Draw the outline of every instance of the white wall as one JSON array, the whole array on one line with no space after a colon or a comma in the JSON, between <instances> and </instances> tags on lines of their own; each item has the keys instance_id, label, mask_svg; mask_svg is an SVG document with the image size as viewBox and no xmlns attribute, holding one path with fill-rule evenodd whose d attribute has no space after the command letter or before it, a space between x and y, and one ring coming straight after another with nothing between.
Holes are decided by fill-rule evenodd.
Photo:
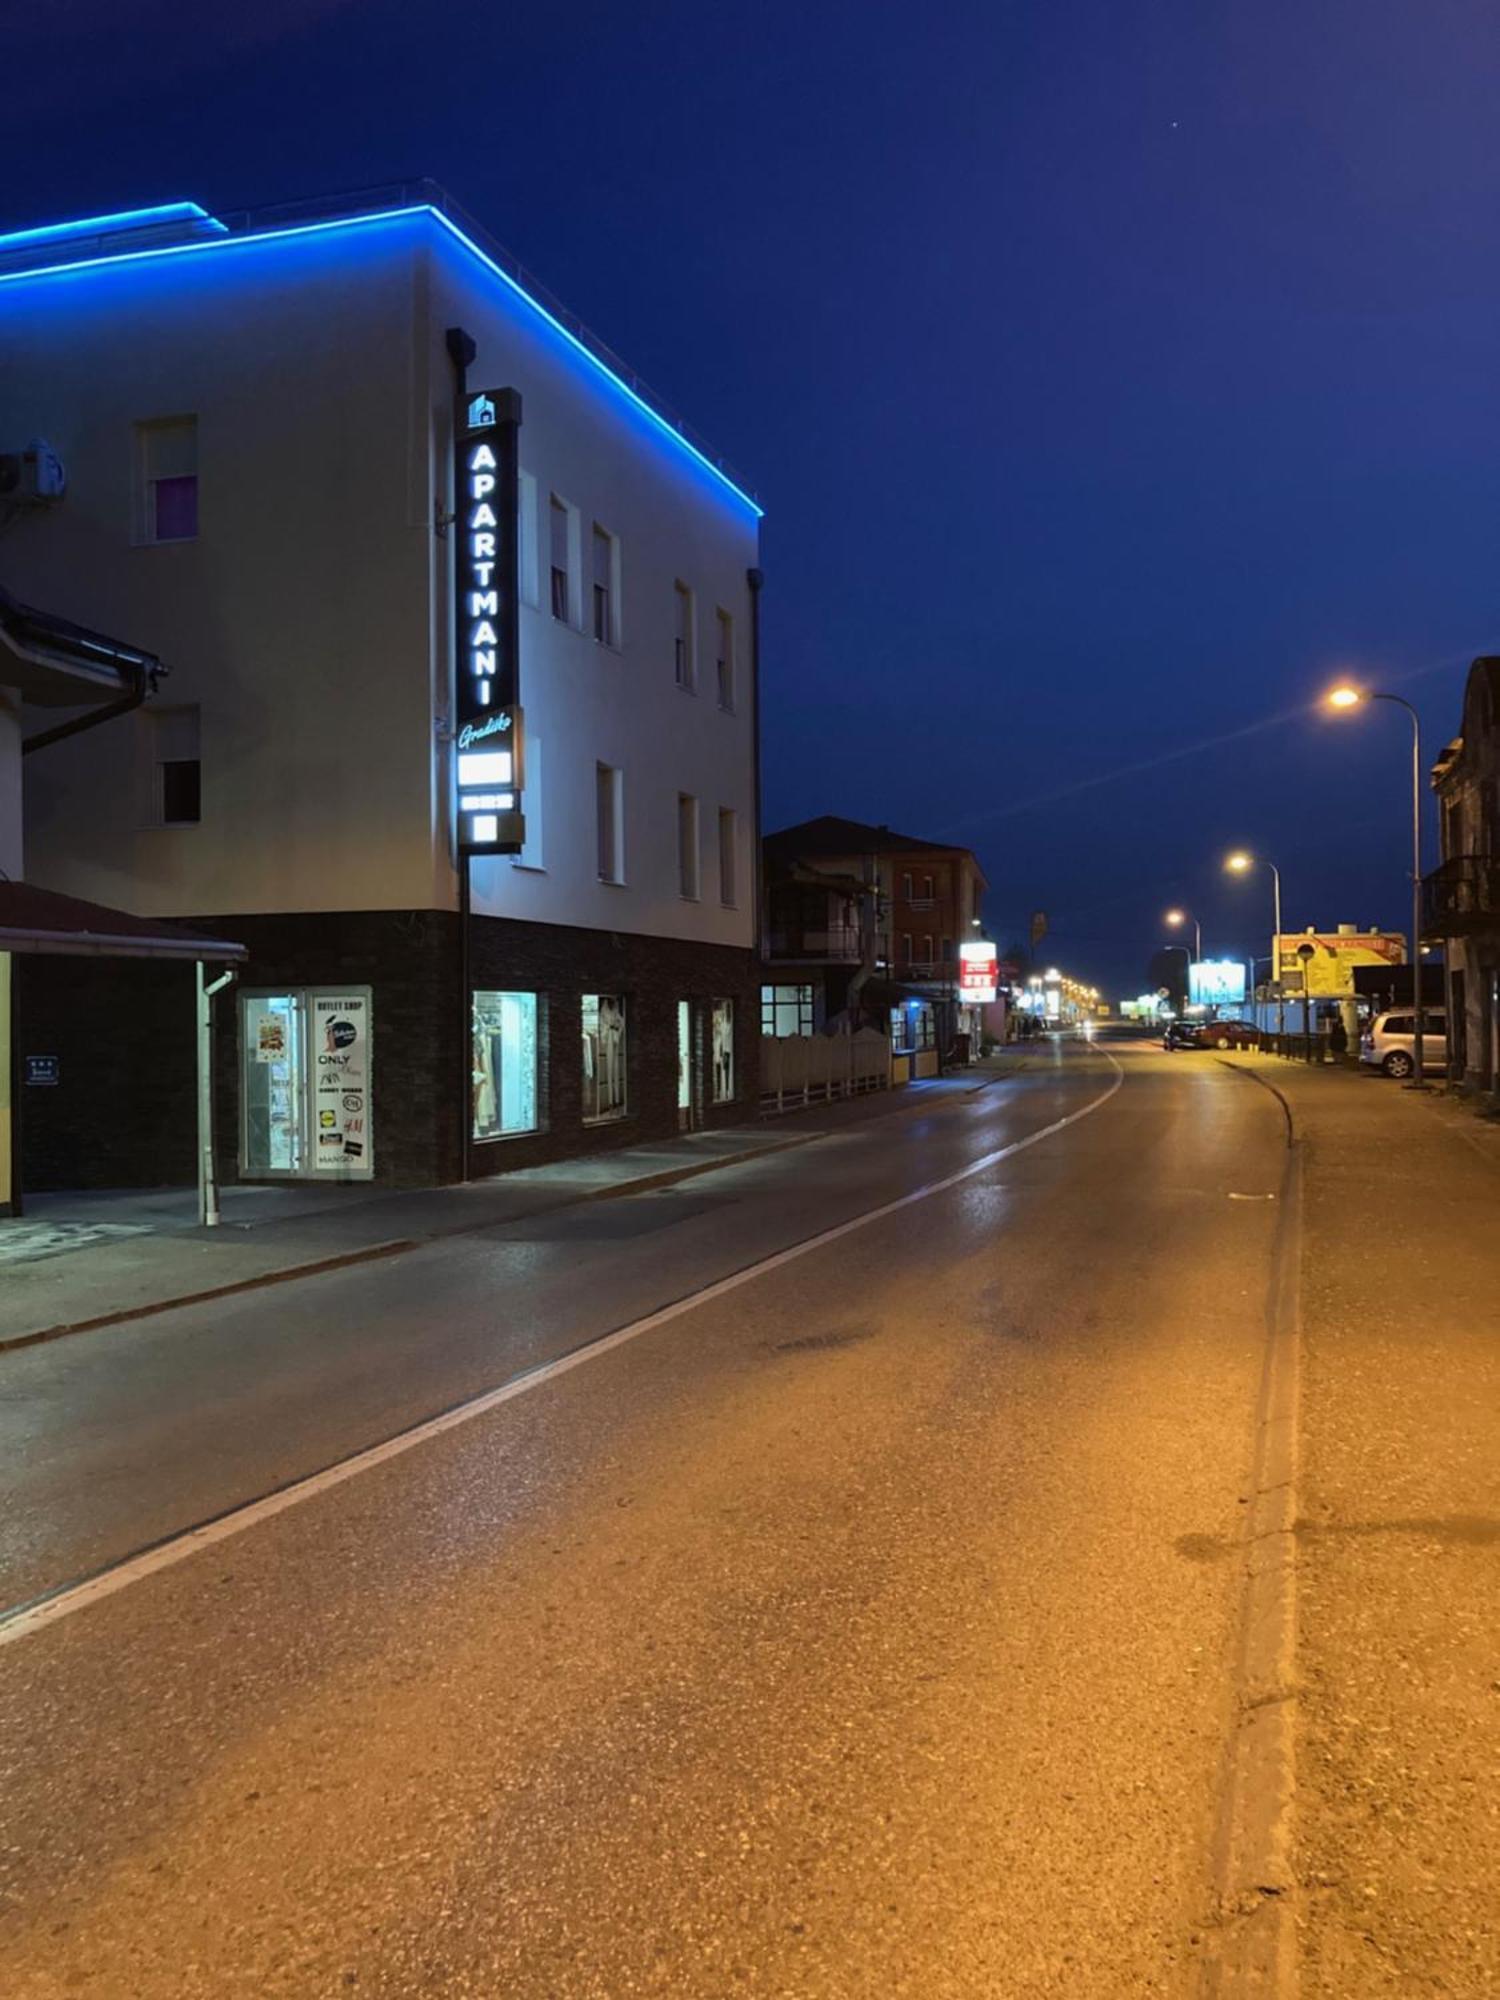
<instances>
[{"instance_id":1,"label":"white wall","mask_svg":"<svg viewBox=\"0 0 1500 2000\"><path fill-rule=\"evenodd\" d=\"M753 943L753 753L747 568L756 561L755 518L429 220L411 220L0 286L0 437L8 449L39 433L61 450L70 490L60 507L16 521L0 547L6 581L21 596L162 654L174 670L161 699L202 707L203 822L192 829L145 825L144 724L115 723L27 761L28 877L63 891L159 915L454 906L448 799L451 544L433 534L434 500L448 504L451 383L443 330L462 323L479 343L473 386L516 386L524 397L522 465L536 477L541 607L522 610L523 697L530 733L542 743L543 871L492 859L475 864L475 908L540 921L747 945ZM545 506L552 489L581 510L585 612L591 521L621 538L620 648L556 624L547 609ZM132 546L133 424L188 413L198 416L200 525L193 543ZM597 882L593 768L600 759L625 771L625 886ZM698 593L699 693L685 696L673 683L674 579ZM677 792L700 797L702 901L677 895ZM735 616L738 713L719 712L713 682L715 605ZM721 909L718 894L718 808L739 814L738 908Z\"/></svg>"}]
</instances>

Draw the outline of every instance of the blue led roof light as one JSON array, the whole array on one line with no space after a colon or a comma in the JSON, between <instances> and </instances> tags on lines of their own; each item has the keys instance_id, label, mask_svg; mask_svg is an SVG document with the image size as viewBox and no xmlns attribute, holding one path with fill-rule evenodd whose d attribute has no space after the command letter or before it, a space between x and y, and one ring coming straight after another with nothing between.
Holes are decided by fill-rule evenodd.
<instances>
[{"instance_id":1,"label":"blue led roof light","mask_svg":"<svg viewBox=\"0 0 1500 2000\"><path fill-rule=\"evenodd\" d=\"M202 223L220 233L227 233L226 226L195 202L183 201L0 233L0 255L32 245L40 247L73 239L129 232L176 223Z\"/></svg>"},{"instance_id":2,"label":"blue led roof light","mask_svg":"<svg viewBox=\"0 0 1500 2000\"><path fill-rule=\"evenodd\" d=\"M61 254L68 241L108 234L110 229L147 228L153 222L204 223L219 233L164 243L149 243L0 270L0 286L84 273L91 270L327 234L427 217L554 333L602 380L639 412L659 434L692 459L759 520L764 512L752 495L674 419L625 378L624 365L593 346L582 328L574 329L524 282L432 199L406 200L312 220L259 224L248 215L233 229L194 204L187 202L0 237L0 259L28 245L44 256L54 246Z\"/></svg>"}]
</instances>

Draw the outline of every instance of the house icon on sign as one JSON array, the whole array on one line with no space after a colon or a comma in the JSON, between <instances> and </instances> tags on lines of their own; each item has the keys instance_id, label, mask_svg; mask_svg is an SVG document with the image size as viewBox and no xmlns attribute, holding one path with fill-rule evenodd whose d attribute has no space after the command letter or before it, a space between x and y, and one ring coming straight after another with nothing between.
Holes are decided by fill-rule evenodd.
<instances>
[{"instance_id":1,"label":"house icon on sign","mask_svg":"<svg viewBox=\"0 0 1500 2000\"><path fill-rule=\"evenodd\" d=\"M493 427L496 421L496 410L493 398L490 394L483 392L471 397L468 406L467 425L470 430Z\"/></svg>"}]
</instances>

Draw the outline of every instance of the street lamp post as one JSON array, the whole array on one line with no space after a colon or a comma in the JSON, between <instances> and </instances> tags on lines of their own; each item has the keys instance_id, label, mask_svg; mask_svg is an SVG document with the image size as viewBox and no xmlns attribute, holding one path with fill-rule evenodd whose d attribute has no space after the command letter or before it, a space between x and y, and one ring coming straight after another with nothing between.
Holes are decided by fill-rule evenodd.
<instances>
[{"instance_id":1,"label":"street lamp post","mask_svg":"<svg viewBox=\"0 0 1500 2000\"><path fill-rule=\"evenodd\" d=\"M1195 940L1194 951L1196 959L1201 962L1202 958L1201 937L1201 927L1195 915L1179 907L1166 910L1163 921L1169 926L1176 928L1188 922L1192 922Z\"/></svg>"},{"instance_id":2,"label":"street lamp post","mask_svg":"<svg viewBox=\"0 0 1500 2000\"><path fill-rule=\"evenodd\" d=\"M1402 697L1384 692L1363 690L1350 684L1341 684L1326 696L1327 706L1336 711L1348 711L1369 701L1385 701L1406 709L1412 723L1412 890L1411 957L1413 988L1414 1074L1407 1087L1420 1090L1426 1089L1424 1065L1424 1015L1421 985L1421 898L1422 894L1421 827L1422 778L1421 769L1420 718L1414 705Z\"/></svg>"},{"instance_id":3,"label":"street lamp post","mask_svg":"<svg viewBox=\"0 0 1500 2000\"><path fill-rule=\"evenodd\" d=\"M1263 860L1263 864L1271 872L1273 879L1273 929L1271 967L1277 996L1278 1014L1278 1044L1283 1044L1285 1032L1284 993L1281 975L1279 940L1282 930L1281 884L1278 867L1268 860ZM1240 849L1229 855L1224 863L1226 870L1239 874L1248 873L1255 864L1255 857Z\"/></svg>"}]
</instances>

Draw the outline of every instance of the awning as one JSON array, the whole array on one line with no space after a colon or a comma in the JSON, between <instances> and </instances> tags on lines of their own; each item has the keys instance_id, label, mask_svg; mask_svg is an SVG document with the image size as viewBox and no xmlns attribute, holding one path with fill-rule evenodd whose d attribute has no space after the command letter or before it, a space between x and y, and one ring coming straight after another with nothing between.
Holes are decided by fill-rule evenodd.
<instances>
[{"instance_id":1,"label":"awning","mask_svg":"<svg viewBox=\"0 0 1500 2000\"><path fill-rule=\"evenodd\" d=\"M160 660L154 655L52 614L24 604L0 587L0 687L17 687L29 702L55 706L77 706L143 689L165 671Z\"/></svg>"},{"instance_id":2,"label":"awning","mask_svg":"<svg viewBox=\"0 0 1500 2000\"><path fill-rule=\"evenodd\" d=\"M146 918L23 883L0 881L0 953L121 957L240 962L248 956L244 944L196 934L191 928L161 919Z\"/></svg>"}]
</instances>

